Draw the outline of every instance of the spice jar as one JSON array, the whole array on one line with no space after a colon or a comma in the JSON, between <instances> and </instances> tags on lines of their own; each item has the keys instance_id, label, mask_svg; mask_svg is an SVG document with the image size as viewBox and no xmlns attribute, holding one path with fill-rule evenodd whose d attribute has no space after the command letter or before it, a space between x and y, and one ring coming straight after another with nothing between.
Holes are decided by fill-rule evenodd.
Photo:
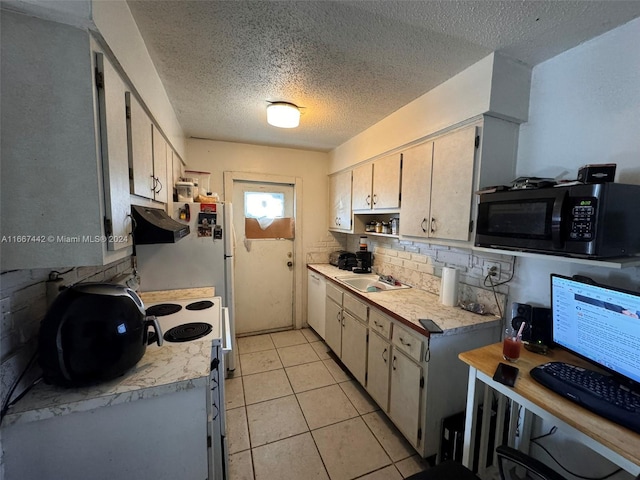
<instances>
[{"instance_id":1,"label":"spice jar","mask_svg":"<svg viewBox=\"0 0 640 480\"><path fill-rule=\"evenodd\" d=\"M382 222L377 222L375 228L375 232L378 233L383 233L383 226Z\"/></svg>"},{"instance_id":2,"label":"spice jar","mask_svg":"<svg viewBox=\"0 0 640 480\"><path fill-rule=\"evenodd\" d=\"M398 221L399 219L395 217L390 219L392 220L390 221L391 225L391 234L396 235L398 234Z\"/></svg>"}]
</instances>

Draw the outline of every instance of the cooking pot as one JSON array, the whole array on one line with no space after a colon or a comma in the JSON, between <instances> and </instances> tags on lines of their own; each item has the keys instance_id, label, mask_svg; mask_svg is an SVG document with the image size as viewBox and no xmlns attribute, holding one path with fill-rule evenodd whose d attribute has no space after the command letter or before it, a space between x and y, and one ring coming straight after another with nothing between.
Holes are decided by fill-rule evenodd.
<instances>
[{"instance_id":1,"label":"cooking pot","mask_svg":"<svg viewBox=\"0 0 640 480\"><path fill-rule=\"evenodd\" d=\"M158 344L162 345L162 334L155 316L145 316L144 305L136 293L123 285L89 283L71 287L61 292L51 306L41 324L39 333L38 360L43 372L45 382L67 387L81 386L98 383L120 376L136 364L146 352L149 326L153 326Z\"/></svg>"}]
</instances>

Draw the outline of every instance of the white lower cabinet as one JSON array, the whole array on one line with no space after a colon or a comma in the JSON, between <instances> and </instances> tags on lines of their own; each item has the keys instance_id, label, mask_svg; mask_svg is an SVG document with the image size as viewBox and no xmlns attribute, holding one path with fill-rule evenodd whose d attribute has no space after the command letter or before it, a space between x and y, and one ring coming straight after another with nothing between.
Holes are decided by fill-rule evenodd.
<instances>
[{"instance_id":1,"label":"white lower cabinet","mask_svg":"<svg viewBox=\"0 0 640 480\"><path fill-rule=\"evenodd\" d=\"M341 359L344 364L358 381L365 386L365 377L367 369L367 326L346 311L343 311L342 334L342 346Z\"/></svg>"},{"instance_id":2,"label":"white lower cabinet","mask_svg":"<svg viewBox=\"0 0 640 480\"><path fill-rule=\"evenodd\" d=\"M414 447L418 446L422 437L420 421L421 397L422 389L424 385L423 368L404 354L398 349L394 347L391 357L390 389L389 402L389 416L397 427Z\"/></svg>"},{"instance_id":3,"label":"white lower cabinet","mask_svg":"<svg viewBox=\"0 0 640 480\"><path fill-rule=\"evenodd\" d=\"M351 291L337 287L331 281L327 281L325 304L325 341L420 455L426 458L439 453L442 419L465 410L468 367L458 359L459 353L500 341L500 322L460 332L433 336L429 338L367 302L362 301Z\"/></svg>"},{"instance_id":4,"label":"white lower cabinet","mask_svg":"<svg viewBox=\"0 0 640 480\"><path fill-rule=\"evenodd\" d=\"M325 306L325 340L328 346L339 356L341 352L342 326L342 306L338 304L327 295ZM330 285L327 285L327 290L331 289Z\"/></svg>"},{"instance_id":5,"label":"white lower cabinet","mask_svg":"<svg viewBox=\"0 0 640 480\"><path fill-rule=\"evenodd\" d=\"M369 336L368 355L368 364L366 388L369 394L385 413L388 412L389 400L389 389L391 349L391 345L388 340L382 337L373 330L370 330Z\"/></svg>"},{"instance_id":6,"label":"white lower cabinet","mask_svg":"<svg viewBox=\"0 0 640 480\"><path fill-rule=\"evenodd\" d=\"M327 282L326 289L325 318L325 340L327 344L354 376L363 386L366 382L367 358L367 328L368 306L351 295Z\"/></svg>"}]
</instances>

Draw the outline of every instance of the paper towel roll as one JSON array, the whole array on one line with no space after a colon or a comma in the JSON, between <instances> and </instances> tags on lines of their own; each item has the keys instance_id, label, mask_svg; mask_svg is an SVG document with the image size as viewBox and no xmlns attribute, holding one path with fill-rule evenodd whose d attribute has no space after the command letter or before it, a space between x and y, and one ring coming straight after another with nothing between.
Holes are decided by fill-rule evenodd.
<instances>
[{"instance_id":1,"label":"paper towel roll","mask_svg":"<svg viewBox=\"0 0 640 480\"><path fill-rule=\"evenodd\" d=\"M443 305L452 306L456 306L458 303L458 294L459 272L457 269L449 267L443 267L442 273L441 284L440 300Z\"/></svg>"}]
</instances>

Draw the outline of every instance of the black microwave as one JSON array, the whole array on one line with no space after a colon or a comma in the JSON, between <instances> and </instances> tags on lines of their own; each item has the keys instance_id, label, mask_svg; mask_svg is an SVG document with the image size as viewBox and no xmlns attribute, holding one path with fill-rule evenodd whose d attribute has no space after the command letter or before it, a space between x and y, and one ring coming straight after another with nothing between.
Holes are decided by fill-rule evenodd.
<instances>
[{"instance_id":1,"label":"black microwave","mask_svg":"<svg viewBox=\"0 0 640 480\"><path fill-rule=\"evenodd\" d=\"M484 194L479 197L475 245L484 247L554 254L587 258L603 258L635 255L640 252L640 186L614 183L586 184L538 189L508 191Z\"/></svg>"}]
</instances>

